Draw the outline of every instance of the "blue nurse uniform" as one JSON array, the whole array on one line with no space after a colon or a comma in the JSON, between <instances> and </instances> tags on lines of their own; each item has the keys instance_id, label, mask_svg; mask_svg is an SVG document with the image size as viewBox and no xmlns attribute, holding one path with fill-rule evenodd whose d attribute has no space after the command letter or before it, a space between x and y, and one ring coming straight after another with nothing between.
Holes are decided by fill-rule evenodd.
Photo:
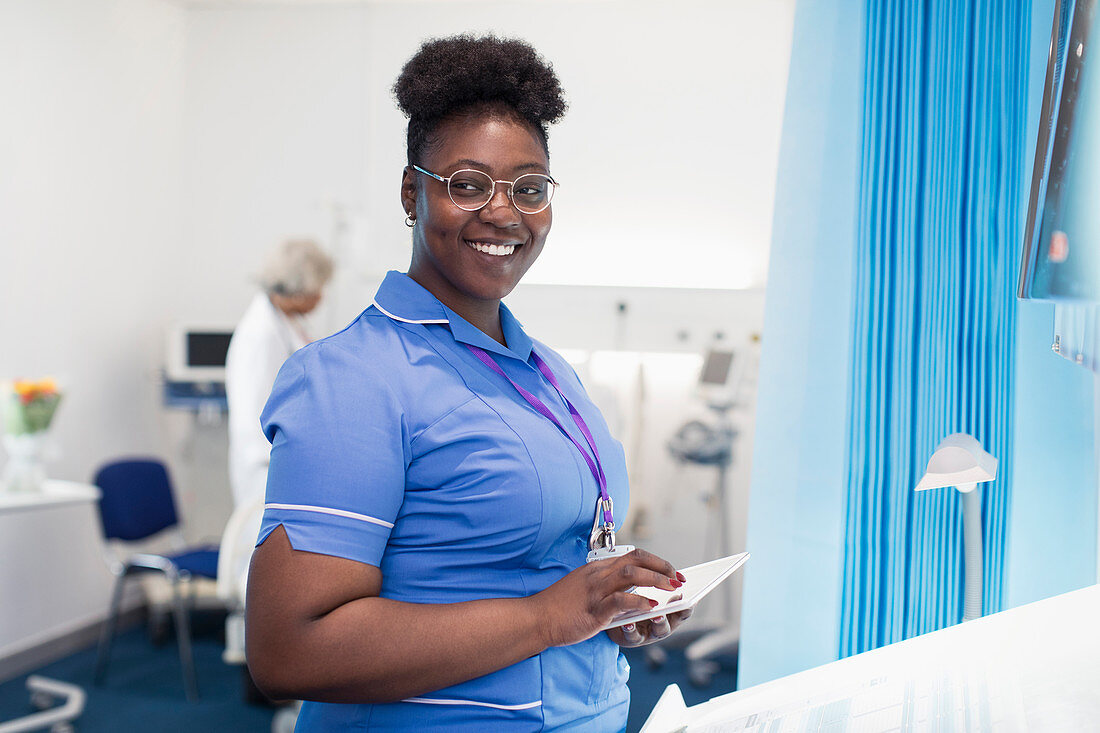
<instances>
[{"instance_id":1,"label":"blue nurse uniform","mask_svg":"<svg viewBox=\"0 0 1100 733\"><path fill-rule=\"evenodd\" d=\"M352 559L381 568L383 597L414 603L446 603L504 597L527 597L544 589L584 563L600 488L577 448L551 422L531 407L510 383L480 362L466 344L487 350L512 380L541 399L580 443L586 445L559 394L534 367L532 348L550 365L566 398L577 408L593 433L620 523L627 510L628 495L624 453L569 365L551 349L529 338L503 303L500 312L506 348L467 322L406 275L391 271L379 288L374 303L343 331L299 350L281 369L261 421L272 446L265 512L259 542L281 523L295 549ZM626 662L615 643L601 632L583 643L553 648L497 672L400 702L387 704L304 703L298 731L363 730L469 731L620 730L625 727L629 699Z\"/></svg>"}]
</instances>

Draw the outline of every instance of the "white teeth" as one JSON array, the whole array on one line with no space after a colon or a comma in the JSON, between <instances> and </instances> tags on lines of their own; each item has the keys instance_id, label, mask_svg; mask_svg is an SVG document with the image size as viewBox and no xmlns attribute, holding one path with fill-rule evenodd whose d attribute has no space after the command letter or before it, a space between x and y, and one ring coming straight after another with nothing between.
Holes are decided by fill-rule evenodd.
<instances>
[{"instance_id":1,"label":"white teeth","mask_svg":"<svg viewBox=\"0 0 1100 733\"><path fill-rule=\"evenodd\" d=\"M502 245L469 241L467 243L475 249L480 252L486 253L491 255L502 256L511 255L515 248L515 245Z\"/></svg>"}]
</instances>

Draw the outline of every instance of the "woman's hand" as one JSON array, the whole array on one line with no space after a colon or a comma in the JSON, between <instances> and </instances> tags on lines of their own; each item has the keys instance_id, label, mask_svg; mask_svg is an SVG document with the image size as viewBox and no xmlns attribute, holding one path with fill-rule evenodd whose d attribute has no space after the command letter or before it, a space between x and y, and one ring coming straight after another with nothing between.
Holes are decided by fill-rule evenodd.
<instances>
[{"instance_id":1,"label":"woman's hand","mask_svg":"<svg viewBox=\"0 0 1100 733\"><path fill-rule=\"evenodd\" d=\"M692 615L694 609L690 608L679 612L613 628L607 631L608 636L619 645L625 647L635 647L642 646L662 640L672 634L675 629ZM679 600L678 596L670 600Z\"/></svg>"},{"instance_id":2,"label":"woman's hand","mask_svg":"<svg viewBox=\"0 0 1100 733\"><path fill-rule=\"evenodd\" d=\"M563 646L583 641L593 636L620 615L650 610L657 602L627 591L633 587L654 587L670 591L682 586L683 578L670 563L644 550L636 549L623 556L589 563L575 570L545 590L530 598L537 606L539 617L545 620L543 641L548 646ZM639 643L657 640L662 632L661 626L645 621L647 635ZM687 611L670 621L668 633L687 616L675 619ZM611 638L626 646L635 645L624 638L620 640L613 634Z\"/></svg>"}]
</instances>

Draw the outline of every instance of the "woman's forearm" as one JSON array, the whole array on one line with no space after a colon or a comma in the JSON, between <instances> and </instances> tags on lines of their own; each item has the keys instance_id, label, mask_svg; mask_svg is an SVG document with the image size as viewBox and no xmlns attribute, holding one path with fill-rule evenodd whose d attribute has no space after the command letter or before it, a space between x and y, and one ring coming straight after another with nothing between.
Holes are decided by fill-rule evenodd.
<instances>
[{"instance_id":1,"label":"woman's forearm","mask_svg":"<svg viewBox=\"0 0 1100 733\"><path fill-rule=\"evenodd\" d=\"M556 602L553 597L481 600L450 604L415 604L379 597L383 578L377 567L327 555L294 551L282 526L276 528L254 552L250 571L246 615L246 645L250 671L259 688L272 697L360 703L399 700L481 676L530 657L554 643L541 607Z\"/></svg>"},{"instance_id":2,"label":"woman's forearm","mask_svg":"<svg viewBox=\"0 0 1100 733\"><path fill-rule=\"evenodd\" d=\"M621 614L647 610L657 602L627 591L637 585L672 590L680 585L675 569L667 562L643 550L580 567L530 598L478 600L451 604L417 604L381 598L382 574L377 567L333 556L293 550L282 526L272 531L253 554L246 607L246 649L251 673L259 688L272 697L355 703L395 701L437 690L502 669L555 646L573 644L592 637Z\"/></svg>"},{"instance_id":3,"label":"woman's forearm","mask_svg":"<svg viewBox=\"0 0 1100 733\"><path fill-rule=\"evenodd\" d=\"M270 685L280 697L347 703L391 702L437 690L499 670L541 652L548 646L541 641L539 618L532 599L499 599L435 605L406 603L375 597L351 601L316 619L302 623L270 661L284 666L283 674L276 674Z\"/></svg>"}]
</instances>

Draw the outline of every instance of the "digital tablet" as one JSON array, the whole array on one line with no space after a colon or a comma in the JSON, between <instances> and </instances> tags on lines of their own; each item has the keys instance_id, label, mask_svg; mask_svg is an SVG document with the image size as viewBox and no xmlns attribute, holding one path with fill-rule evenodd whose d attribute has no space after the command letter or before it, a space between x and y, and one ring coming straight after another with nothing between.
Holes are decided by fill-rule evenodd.
<instances>
[{"instance_id":1,"label":"digital tablet","mask_svg":"<svg viewBox=\"0 0 1100 733\"><path fill-rule=\"evenodd\" d=\"M639 595L658 601L658 605L647 611L636 612L617 617L602 630L604 630L685 610L693 607L705 596L741 567L749 557L749 553L741 553L731 556L718 559L680 570L686 579L681 587L672 591L651 587L637 587L634 592ZM670 600L682 595L679 600Z\"/></svg>"}]
</instances>

